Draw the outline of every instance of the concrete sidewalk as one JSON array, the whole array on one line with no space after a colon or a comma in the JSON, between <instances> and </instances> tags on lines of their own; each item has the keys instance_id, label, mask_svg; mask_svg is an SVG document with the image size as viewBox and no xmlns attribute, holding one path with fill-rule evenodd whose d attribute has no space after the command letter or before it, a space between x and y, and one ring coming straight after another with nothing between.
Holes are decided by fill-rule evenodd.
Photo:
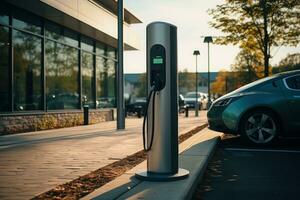
<instances>
[{"instance_id":1,"label":"concrete sidewalk","mask_svg":"<svg viewBox=\"0 0 300 200\"><path fill-rule=\"evenodd\" d=\"M112 181L90 194L83 198L83 200L87 200L91 199L96 200L121 200L125 199L136 200L142 199L147 200L164 200L168 199L177 200L182 200L191 199L197 184L199 180L202 176L206 168L207 163L211 156L219 139L222 134L217 132L211 131L206 128L179 145L180 154L179 157L179 166L190 171L189 177L183 180L168 182L156 182L142 181L135 178L135 173L146 169L146 160L142 163L118 178Z\"/></svg>"},{"instance_id":2,"label":"concrete sidewalk","mask_svg":"<svg viewBox=\"0 0 300 200\"><path fill-rule=\"evenodd\" d=\"M116 131L116 122L106 122L93 125L51 130L12 135L0 136L0 199L28 199L34 196L49 190L60 184L73 180L79 177L132 154L142 149L142 138L141 131L142 119L126 119L126 130L120 131ZM200 117L196 118L194 117L186 118L182 116L179 117L179 132L184 133L206 122L206 112L200 112Z\"/></svg>"}]
</instances>

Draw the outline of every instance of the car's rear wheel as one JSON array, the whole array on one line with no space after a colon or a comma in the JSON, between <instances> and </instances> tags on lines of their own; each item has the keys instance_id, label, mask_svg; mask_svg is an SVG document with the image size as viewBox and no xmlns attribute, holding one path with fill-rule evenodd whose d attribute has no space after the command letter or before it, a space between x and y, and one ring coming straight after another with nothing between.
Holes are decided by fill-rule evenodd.
<instances>
[{"instance_id":1,"label":"car's rear wheel","mask_svg":"<svg viewBox=\"0 0 300 200\"><path fill-rule=\"evenodd\" d=\"M258 145L267 145L273 143L276 139L280 128L278 120L274 114L266 110L257 110L248 113L244 116L240 127L241 127L242 137L248 142Z\"/></svg>"}]
</instances>

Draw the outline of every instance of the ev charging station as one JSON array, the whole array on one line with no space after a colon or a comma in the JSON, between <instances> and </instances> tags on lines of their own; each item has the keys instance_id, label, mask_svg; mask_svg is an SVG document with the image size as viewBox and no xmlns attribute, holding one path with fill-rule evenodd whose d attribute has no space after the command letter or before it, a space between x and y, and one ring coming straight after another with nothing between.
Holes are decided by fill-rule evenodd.
<instances>
[{"instance_id":1,"label":"ev charging station","mask_svg":"<svg viewBox=\"0 0 300 200\"><path fill-rule=\"evenodd\" d=\"M152 181L166 181L177 180L185 178L189 175L189 171L184 169L178 168L178 102L177 79L177 27L168 23L160 22L153 22L147 26L147 85L148 91L147 106L143 124L143 135L144 149L148 152L147 157L147 171L136 173L136 177L143 180Z\"/></svg>"}]
</instances>

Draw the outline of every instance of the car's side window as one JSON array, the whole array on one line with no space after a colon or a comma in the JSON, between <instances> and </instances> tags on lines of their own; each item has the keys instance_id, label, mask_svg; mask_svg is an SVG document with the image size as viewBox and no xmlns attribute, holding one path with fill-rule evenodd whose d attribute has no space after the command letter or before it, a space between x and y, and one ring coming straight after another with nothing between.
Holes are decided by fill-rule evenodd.
<instances>
[{"instance_id":1,"label":"car's side window","mask_svg":"<svg viewBox=\"0 0 300 200\"><path fill-rule=\"evenodd\" d=\"M298 90L300 90L300 75L298 75L296 76L290 77L286 79L285 80L286 84L289 89Z\"/></svg>"}]
</instances>

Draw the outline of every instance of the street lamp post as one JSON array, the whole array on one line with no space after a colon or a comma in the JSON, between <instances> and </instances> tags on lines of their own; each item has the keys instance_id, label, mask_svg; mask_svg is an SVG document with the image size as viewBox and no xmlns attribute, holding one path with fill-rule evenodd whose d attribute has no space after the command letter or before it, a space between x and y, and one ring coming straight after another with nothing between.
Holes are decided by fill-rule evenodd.
<instances>
[{"instance_id":1,"label":"street lamp post","mask_svg":"<svg viewBox=\"0 0 300 200\"><path fill-rule=\"evenodd\" d=\"M117 58L118 62L117 73L117 120L117 130L121 130L125 129L125 120L124 91L124 85L123 64L123 44L123 23L124 17L123 0L118 0L118 54Z\"/></svg>"},{"instance_id":2,"label":"street lamp post","mask_svg":"<svg viewBox=\"0 0 300 200\"><path fill-rule=\"evenodd\" d=\"M212 37L210 36L206 36L204 39L204 43L208 43L208 107L210 107L211 101L210 86L210 56L209 47L209 43L212 43L213 41Z\"/></svg>"},{"instance_id":3,"label":"street lamp post","mask_svg":"<svg viewBox=\"0 0 300 200\"><path fill-rule=\"evenodd\" d=\"M195 50L193 53L194 56L195 54L196 58L196 86L195 84L196 88L195 86L196 91L196 95L195 106L195 115L197 118L199 114L198 113L199 108L198 97L198 79L197 64L197 56L201 54L200 53L198 50Z\"/></svg>"}]
</instances>

